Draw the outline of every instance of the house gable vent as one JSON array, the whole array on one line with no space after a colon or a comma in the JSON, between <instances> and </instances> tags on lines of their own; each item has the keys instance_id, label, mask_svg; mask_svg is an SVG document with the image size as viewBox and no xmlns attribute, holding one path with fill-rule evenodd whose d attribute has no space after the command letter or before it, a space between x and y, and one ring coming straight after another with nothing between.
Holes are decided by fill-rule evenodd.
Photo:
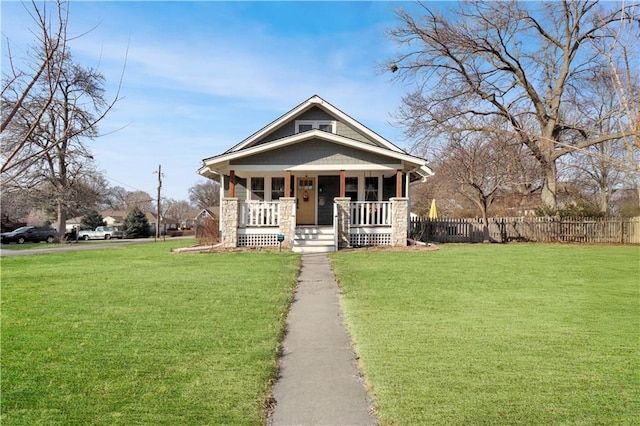
<instances>
[{"instance_id":1,"label":"house gable vent","mask_svg":"<svg viewBox=\"0 0 640 426\"><path fill-rule=\"evenodd\" d=\"M295 133L299 133L312 130L319 130L335 134L336 132L336 120L295 120Z\"/></svg>"}]
</instances>

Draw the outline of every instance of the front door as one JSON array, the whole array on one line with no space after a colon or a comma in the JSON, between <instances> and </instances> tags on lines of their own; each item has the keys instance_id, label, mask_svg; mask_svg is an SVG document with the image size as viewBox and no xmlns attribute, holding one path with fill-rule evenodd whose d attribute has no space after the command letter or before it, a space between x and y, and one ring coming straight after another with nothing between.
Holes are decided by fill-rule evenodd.
<instances>
[{"instance_id":1,"label":"front door","mask_svg":"<svg viewBox=\"0 0 640 426\"><path fill-rule=\"evenodd\" d=\"M296 224L299 225L315 225L316 197L315 178L301 177L296 178L296 199L297 203Z\"/></svg>"}]
</instances>

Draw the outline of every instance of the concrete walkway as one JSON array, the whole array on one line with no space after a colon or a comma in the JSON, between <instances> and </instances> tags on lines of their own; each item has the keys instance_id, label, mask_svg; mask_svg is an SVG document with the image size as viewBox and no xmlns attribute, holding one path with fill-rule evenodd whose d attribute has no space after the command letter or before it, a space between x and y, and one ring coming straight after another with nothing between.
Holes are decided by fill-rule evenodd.
<instances>
[{"instance_id":1,"label":"concrete walkway","mask_svg":"<svg viewBox=\"0 0 640 426\"><path fill-rule=\"evenodd\" d=\"M283 343L284 347L280 365L280 376L275 386L273 395L276 405L267 422L271 425L373 425L378 424L371 413L372 405L356 366L355 355L349 341L344 325L338 297L338 286L325 254L307 254L303 257L297 292L288 317L287 334Z\"/></svg>"}]
</instances>

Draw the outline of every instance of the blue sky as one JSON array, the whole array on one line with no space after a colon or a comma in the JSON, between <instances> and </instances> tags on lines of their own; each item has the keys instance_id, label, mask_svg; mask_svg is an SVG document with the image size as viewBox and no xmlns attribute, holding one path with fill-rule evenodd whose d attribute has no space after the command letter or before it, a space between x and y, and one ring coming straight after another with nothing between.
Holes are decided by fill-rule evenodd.
<instances>
[{"instance_id":1,"label":"blue sky","mask_svg":"<svg viewBox=\"0 0 640 426\"><path fill-rule=\"evenodd\" d=\"M397 2L220 2L208 1L186 2L73 1L70 6L70 35L78 35L89 32L71 43L71 50L78 62L85 66L98 67L107 79L107 97L113 97L126 60L120 102L100 125L101 136L88 144L111 186L122 186L129 190L144 190L155 196L157 177L154 173L160 163L163 169L163 198L187 199L189 186L204 180L195 173L203 159L223 152L314 94L318 95L399 146L407 148L400 129L392 125L392 116L407 88L400 83L391 81L390 73L380 74L377 65L392 56L397 47L384 35L386 29L397 23L393 10L408 4ZM3 64L6 64L4 44L7 37L12 45L13 54L19 56L34 39L28 30L34 27L22 3L2 1Z\"/></svg>"}]
</instances>

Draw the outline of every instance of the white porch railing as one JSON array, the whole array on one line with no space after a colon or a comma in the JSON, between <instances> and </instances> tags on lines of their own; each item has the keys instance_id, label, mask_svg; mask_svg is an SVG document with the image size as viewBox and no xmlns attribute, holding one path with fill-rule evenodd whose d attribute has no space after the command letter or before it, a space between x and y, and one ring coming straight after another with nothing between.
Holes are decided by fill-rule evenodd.
<instances>
[{"instance_id":1,"label":"white porch railing","mask_svg":"<svg viewBox=\"0 0 640 426\"><path fill-rule=\"evenodd\" d=\"M351 226L391 226L392 222L391 217L391 202L374 202L359 201L350 203L351 217Z\"/></svg>"},{"instance_id":2,"label":"white porch railing","mask_svg":"<svg viewBox=\"0 0 640 426\"><path fill-rule=\"evenodd\" d=\"M245 201L239 203L239 225L245 227L263 227L279 226L279 214L280 210L278 201Z\"/></svg>"}]
</instances>

